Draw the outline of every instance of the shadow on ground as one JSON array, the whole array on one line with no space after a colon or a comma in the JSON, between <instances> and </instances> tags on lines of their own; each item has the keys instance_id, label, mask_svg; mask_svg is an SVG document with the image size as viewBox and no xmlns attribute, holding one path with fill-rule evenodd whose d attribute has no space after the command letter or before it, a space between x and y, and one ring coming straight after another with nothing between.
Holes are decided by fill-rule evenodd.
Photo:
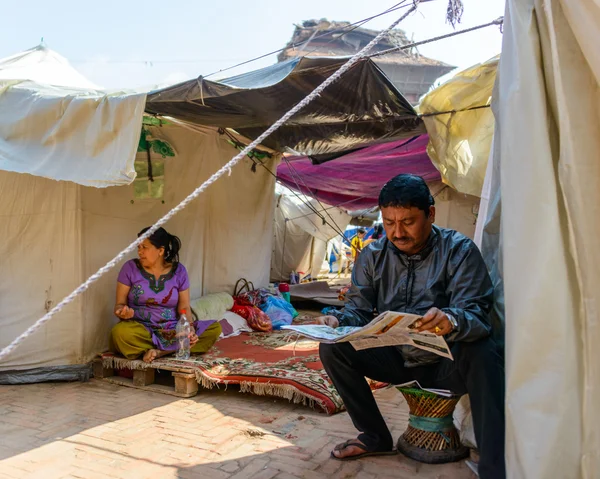
<instances>
[{"instance_id":1,"label":"shadow on ground","mask_svg":"<svg viewBox=\"0 0 600 479\"><path fill-rule=\"evenodd\" d=\"M158 477L205 478L252 477L261 478L390 477L471 478L472 474L464 464L424 465L401 456L366 458L359 461L342 462L329 459L330 450L338 443L355 436L356 433L346 413L329 416L301 405L290 404L287 400L243 394L233 388L203 391L193 398L186 399L109 384L100 380L93 380L87 383L64 383L15 386L0 386L0 470L14 471L12 477L52 477L48 468L60 464L72 475L56 476L92 479L101 474L106 478ZM399 392L390 389L376 392L378 402L394 436L399 436L406 426L407 408Z\"/></svg>"}]
</instances>

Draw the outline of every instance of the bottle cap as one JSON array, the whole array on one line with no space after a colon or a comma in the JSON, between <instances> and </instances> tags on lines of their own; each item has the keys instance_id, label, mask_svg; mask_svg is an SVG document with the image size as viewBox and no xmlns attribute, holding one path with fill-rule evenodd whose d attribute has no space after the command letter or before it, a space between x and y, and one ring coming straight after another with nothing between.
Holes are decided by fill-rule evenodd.
<instances>
[{"instance_id":1,"label":"bottle cap","mask_svg":"<svg viewBox=\"0 0 600 479\"><path fill-rule=\"evenodd\" d=\"M280 283L279 286L279 291L283 293L284 292L288 292L290 291L289 286L287 283Z\"/></svg>"}]
</instances>

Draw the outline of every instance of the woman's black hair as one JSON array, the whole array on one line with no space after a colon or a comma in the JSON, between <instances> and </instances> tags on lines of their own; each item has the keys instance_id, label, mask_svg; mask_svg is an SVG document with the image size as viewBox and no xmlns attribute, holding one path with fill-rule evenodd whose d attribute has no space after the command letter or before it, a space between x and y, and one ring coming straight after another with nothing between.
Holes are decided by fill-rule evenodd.
<instances>
[{"instance_id":1,"label":"woman's black hair","mask_svg":"<svg viewBox=\"0 0 600 479\"><path fill-rule=\"evenodd\" d=\"M401 207L406 208L415 207L425 212L426 216L429 216L429 208L434 205L435 201L425 181L419 176L408 174L400 174L387 182L382 189L379 196L379 208L392 207Z\"/></svg>"},{"instance_id":2,"label":"woman's black hair","mask_svg":"<svg viewBox=\"0 0 600 479\"><path fill-rule=\"evenodd\" d=\"M164 248L164 261L167 263L174 263L179 262L179 252L181 248L181 240L176 236L169 234L164 228L160 227L148 238L151 244L157 248ZM138 233L138 238L150 229L150 227L146 227Z\"/></svg>"}]
</instances>

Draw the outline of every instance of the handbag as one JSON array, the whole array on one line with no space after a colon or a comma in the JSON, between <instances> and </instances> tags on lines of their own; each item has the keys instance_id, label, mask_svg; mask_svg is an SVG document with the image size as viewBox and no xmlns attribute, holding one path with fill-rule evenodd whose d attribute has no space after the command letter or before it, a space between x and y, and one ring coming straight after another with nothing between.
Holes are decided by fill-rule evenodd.
<instances>
[{"instance_id":1,"label":"handbag","mask_svg":"<svg viewBox=\"0 0 600 479\"><path fill-rule=\"evenodd\" d=\"M273 328L272 322L268 315L261 310L258 306L262 300L261 297L262 295L261 290L255 290L253 283L243 278L236 283L234 290L234 305L231 311L243 317L254 331L263 332L271 332Z\"/></svg>"},{"instance_id":2,"label":"handbag","mask_svg":"<svg viewBox=\"0 0 600 479\"><path fill-rule=\"evenodd\" d=\"M245 278L240 278L237 282L234 289L233 297L239 299L240 301L247 302L255 306L260 307L271 294L269 290L262 288L256 289L251 281L246 280Z\"/></svg>"}]
</instances>

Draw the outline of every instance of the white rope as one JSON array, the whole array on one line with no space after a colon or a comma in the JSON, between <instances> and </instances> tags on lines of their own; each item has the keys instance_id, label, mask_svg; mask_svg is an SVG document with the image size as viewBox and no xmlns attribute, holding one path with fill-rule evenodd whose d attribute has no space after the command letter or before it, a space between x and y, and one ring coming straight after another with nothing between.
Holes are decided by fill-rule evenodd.
<instances>
[{"instance_id":1,"label":"white rope","mask_svg":"<svg viewBox=\"0 0 600 479\"><path fill-rule=\"evenodd\" d=\"M18 347L24 340L33 334L44 324L86 290L96 281L120 262L142 242L150 236L160 227L166 223L174 216L182 210L225 173L230 172L232 168L265 139L299 111L307 105L327 87L334 82L359 61L386 35L404 19L416 9L421 0L414 0L413 5L406 13L379 34L360 51L346 62L342 67L329 77L306 97L284 115L276 122L215 173L206 181L159 220L145 233L139 237L60 302L56 306L3 349L0 353L0 360L2 360Z\"/></svg>"}]
</instances>

